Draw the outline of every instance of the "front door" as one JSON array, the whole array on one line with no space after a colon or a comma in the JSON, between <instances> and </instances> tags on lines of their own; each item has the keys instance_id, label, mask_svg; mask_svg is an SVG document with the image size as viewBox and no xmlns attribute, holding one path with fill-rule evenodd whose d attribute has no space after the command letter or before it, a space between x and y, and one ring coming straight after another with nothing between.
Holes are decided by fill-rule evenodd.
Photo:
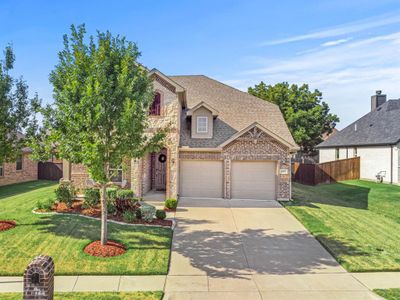
<instances>
[{"instance_id":1,"label":"front door","mask_svg":"<svg viewBox=\"0 0 400 300\"><path fill-rule=\"evenodd\" d=\"M164 149L159 152L160 153L155 153L153 162L154 180L154 186L153 188L157 190L166 190L166 179L167 157L167 151L168 150Z\"/></svg>"}]
</instances>

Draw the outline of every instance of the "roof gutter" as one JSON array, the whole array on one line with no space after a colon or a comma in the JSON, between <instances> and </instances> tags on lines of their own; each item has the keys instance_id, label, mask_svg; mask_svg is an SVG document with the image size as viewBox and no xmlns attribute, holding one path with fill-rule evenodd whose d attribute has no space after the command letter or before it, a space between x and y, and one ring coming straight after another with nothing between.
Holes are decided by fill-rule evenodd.
<instances>
[{"instance_id":1,"label":"roof gutter","mask_svg":"<svg viewBox=\"0 0 400 300\"><path fill-rule=\"evenodd\" d=\"M400 140L398 142L390 143L369 144L352 144L336 145L318 146L315 147L315 149L333 148L348 147L360 147L377 146L392 146L397 144Z\"/></svg>"}]
</instances>

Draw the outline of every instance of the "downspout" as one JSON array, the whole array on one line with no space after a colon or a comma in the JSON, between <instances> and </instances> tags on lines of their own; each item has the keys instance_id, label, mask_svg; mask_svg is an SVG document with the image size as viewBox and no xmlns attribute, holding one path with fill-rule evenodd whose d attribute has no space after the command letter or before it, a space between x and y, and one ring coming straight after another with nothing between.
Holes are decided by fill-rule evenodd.
<instances>
[{"instance_id":1,"label":"downspout","mask_svg":"<svg viewBox=\"0 0 400 300\"><path fill-rule=\"evenodd\" d=\"M391 145L391 179L390 183L393 184L393 145Z\"/></svg>"}]
</instances>

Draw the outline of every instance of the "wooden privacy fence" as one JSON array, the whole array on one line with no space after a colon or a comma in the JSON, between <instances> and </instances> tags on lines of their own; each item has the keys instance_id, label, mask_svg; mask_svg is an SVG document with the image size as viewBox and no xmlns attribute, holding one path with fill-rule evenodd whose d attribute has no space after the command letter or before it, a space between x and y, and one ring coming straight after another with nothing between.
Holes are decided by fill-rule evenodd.
<instances>
[{"instance_id":1,"label":"wooden privacy fence","mask_svg":"<svg viewBox=\"0 0 400 300\"><path fill-rule=\"evenodd\" d=\"M39 162L38 167L38 179L40 179L51 180L56 181L62 178L63 174L63 165L62 163L44 162Z\"/></svg>"},{"instance_id":2,"label":"wooden privacy fence","mask_svg":"<svg viewBox=\"0 0 400 300\"><path fill-rule=\"evenodd\" d=\"M330 183L347 180L356 179L360 179L360 157L354 157L356 158L345 159L333 161L317 164L305 164L294 162L292 166L293 176L293 180L300 183L310 185L315 185L323 183Z\"/></svg>"}]
</instances>

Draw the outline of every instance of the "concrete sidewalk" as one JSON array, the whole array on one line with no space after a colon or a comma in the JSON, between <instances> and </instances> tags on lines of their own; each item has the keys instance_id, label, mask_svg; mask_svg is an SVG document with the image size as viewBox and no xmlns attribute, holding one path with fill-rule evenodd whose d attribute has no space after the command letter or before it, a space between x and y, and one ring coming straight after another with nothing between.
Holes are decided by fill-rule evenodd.
<instances>
[{"instance_id":1,"label":"concrete sidewalk","mask_svg":"<svg viewBox=\"0 0 400 300\"><path fill-rule=\"evenodd\" d=\"M163 291L165 286L166 276L162 276L55 276L55 291L60 292L82 292L97 291L101 292L118 291ZM0 292L23 292L23 277L0 277Z\"/></svg>"}]
</instances>

